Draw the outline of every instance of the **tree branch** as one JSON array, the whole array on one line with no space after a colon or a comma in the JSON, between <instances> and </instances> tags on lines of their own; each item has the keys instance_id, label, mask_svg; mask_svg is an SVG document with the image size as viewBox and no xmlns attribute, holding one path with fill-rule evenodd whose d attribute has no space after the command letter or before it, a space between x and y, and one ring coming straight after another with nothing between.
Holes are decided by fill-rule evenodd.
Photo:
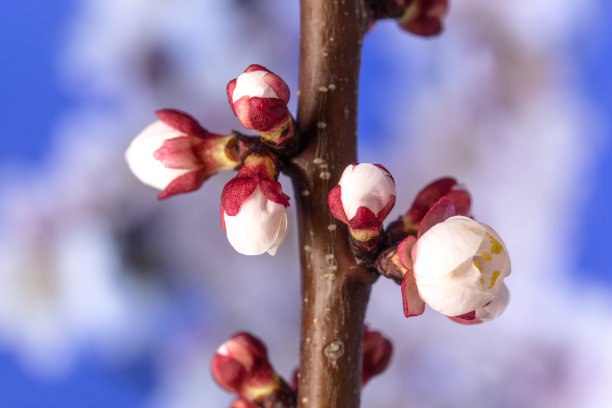
<instances>
[{"instance_id":1,"label":"tree branch","mask_svg":"<svg viewBox=\"0 0 612 408\"><path fill-rule=\"evenodd\" d=\"M292 178L296 195L301 250L302 282L301 349L298 406L326 408L342 407L359 408L360 393L363 323L371 286L362 279L348 244L348 233L345 225L335 221L327 206L327 193L338 181L345 166L357 161L357 101L361 46L369 19L364 0L301 0L300 74L297 122L302 144L300 153L292 159L287 171Z\"/></svg>"}]
</instances>

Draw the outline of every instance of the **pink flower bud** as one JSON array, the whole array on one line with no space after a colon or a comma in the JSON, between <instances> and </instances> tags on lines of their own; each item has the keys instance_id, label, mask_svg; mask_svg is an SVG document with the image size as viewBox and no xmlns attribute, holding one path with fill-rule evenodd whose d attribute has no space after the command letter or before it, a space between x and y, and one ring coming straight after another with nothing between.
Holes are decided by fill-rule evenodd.
<instances>
[{"instance_id":1,"label":"pink flower bud","mask_svg":"<svg viewBox=\"0 0 612 408\"><path fill-rule=\"evenodd\" d=\"M221 211L222 225L227 234L228 240L235 250L245 255L258 255L267 252L271 255L275 254L278 248L285 240L289 225L285 207L289 206L289 199L282 191L280 183L273 179L275 173L266 165L270 161L263 157L256 157L252 155L247 158L243 167L235 178L228 182L224 188L221 199Z\"/></svg>"},{"instance_id":2,"label":"pink flower bud","mask_svg":"<svg viewBox=\"0 0 612 408\"><path fill-rule=\"evenodd\" d=\"M135 138L126 151L125 155L129 168L138 179L145 184L161 190L158 199L164 199L176 194L197 190L207 178L220 171L234 169L241 164L241 156L246 150L246 144L236 135L223 136L210 133L199 125L193 118L182 112L171 110L161 110L156 113L160 120L150 125Z\"/></svg>"},{"instance_id":3,"label":"pink flower bud","mask_svg":"<svg viewBox=\"0 0 612 408\"><path fill-rule=\"evenodd\" d=\"M486 319L497 317L505 307L494 301L502 294L498 301L503 303L503 279L510 274L510 259L504 244L498 234L490 227L463 216L453 216L432 226L421 234L412 250L412 257L415 282L421 299L433 309L448 316L458 316L464 320L471 320L477 316L465 315L473 312Z\"/></svg>"},{"instance_id":4,"label":"pink flower bud","mask_svg":"<svg viewBox=\"0 0 612 408\"><path fill-rule=\"evenodd\" d=\"M260 133L261 137L265 140L276 143L280 143L291 137L294 132L293 120L287 107L290 95L289 88L281 78L264 67L257 65L251 65L237 78L229 82L227 86L228 99L233 111L244 127L255 130Z\"/></svg>"},{"instance_id":5,"label":"pink flower bud","mask_svg":"<svg viewBox=\"0 0 612 408\"><path fill-rule=\"evenodd\" d=\"M370 331L366 325L364 332L362 368L362 388L373 377L383 372L387 367L390 361L392 353L392 343L379 332L375 331Z\"/></svg>"},{"instance_id":6,"label":"pink flower bud","mask_svg":"<svg viewBox=\"0 0 612 408\"><path fill-rule=\"evenodd\" d=\"M219 348L213 358L211 365L212 374L216 382L225 390L245 397L251 402L263 396L267 396L276 390L280 385L280 380L268 360L266 347L260 340L248 333L242 332L235 334Z\"/></svg>"},{"instance_id":7,"label":"pink flower bud","mask_svg":"<svg viewBox=\"0 0 612 408\"><path fill-rule=\"evenodd\" d=\"M348 225L355 240L360 241L366 241L378 236L384 220L395 204L396 194L394 181L391 175L383 166L366 163L352 164L346 167L337 186L332 189L328 196L328 204L334 217Z\"/></svg>"},{"instance_id":8,"label":"pink flower bud","mask_svg":"<svg viewBox=\"0 0 612 408\"><path fill-rule=\"evenodd\" d=\"M442 19L449 10L448 0L412 0L405 10L403 15L397 19L403 29L414 34L422 36L431 36L439 34L442 30Z\"/></svg>"}]
</instances>

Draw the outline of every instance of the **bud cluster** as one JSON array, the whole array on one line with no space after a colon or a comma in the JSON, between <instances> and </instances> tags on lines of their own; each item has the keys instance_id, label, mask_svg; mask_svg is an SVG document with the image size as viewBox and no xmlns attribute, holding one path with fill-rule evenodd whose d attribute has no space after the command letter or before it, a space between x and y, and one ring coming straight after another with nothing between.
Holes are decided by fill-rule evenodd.
<instances>
[{"instance_id":1,"label":"bud cluster","mask_svg":"<svg viewBox=\"0 0 612 408\"><path fill-rule=\"evenodd\" d=\"M244 136L235 132L229 135L219 135L209 132L188 114L176 110L166 109L155 112L159 119L144 130L132 141L125 154L129 168L141 182L163 191L157 196L160 200L179 194L197 190L210 176L220 171L239 169L238 175L225 186L221 200L221 222L230 243L238 252L248 255L256 255L267 252L273 256L286 237L288 226L288 218L285 208L289 206L288 197L282 193L281 185L277 182L281 166L280 157L297 146L294 121L287 107L290 95L289 88L280 77L260 65L251 65L239 76L227 84L227 93L231 108L243 125L258 132L259 138Z\"/></svg>"},{"instance_id":2,"label":"bud cluster","mask_svg":"<svg viewBox=\"0 0 612 408\"><path fill-rule=\"evenodd\" d=\"M401 284L404 312L407 317L423 314L426 305L460 323L472 324L496 318L502 313L509 301L509 292L503 281L510 273L510 261L505 245L497 233L488 225L479 223L468 217L471 210L471 197L468 191L451 178L443 178L435 181L420 191L409 210L398 220L390 224L386 232L382 233L382 223L394 205L396 197L395 187L392 176L383 166L364 163L348 165L342 175L340 181L329 193L328 203L333 216L348 225L353 251L358 259L366 263L375 257L379 272ZM388 247L379 252L381 241Z\"/></svg>"}]
</instances>

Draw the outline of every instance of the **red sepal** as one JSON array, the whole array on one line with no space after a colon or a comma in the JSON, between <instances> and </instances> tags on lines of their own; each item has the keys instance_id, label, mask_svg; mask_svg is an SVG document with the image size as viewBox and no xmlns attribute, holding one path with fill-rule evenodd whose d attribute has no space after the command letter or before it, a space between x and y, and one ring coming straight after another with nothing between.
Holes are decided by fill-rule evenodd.
<instances>
[{"instance_id":1,"label":"red sepal","mask_svg":"<svg viewBox=\"0 0 612 408\"><path fill-rule=\"evenodd\" d=\"M270 72L264 76L263 79L274 91L280 100L282 100L286 105L289 101L290 97L290 90L289 88L282 78L275 74Z\"/></svg>"},{"instance_id":2,"label":"red sepal","mask_svg":"<svg viewBox=\"0 0 612 408\"><path fill-rule=\"evenodd\" d=\"M260 65L256 64L250 64L244 71L244 73L247 73L257 71L262 71L271 72L266 68Z\"/></svg>"},{"instance_id":3,"label":"red sepal","mask_svg":"<svg viewBox=\"0 0 612 408\"><path fill-rule=\"evenodd\" d=\"M439 34L443 30L442 19L448 10L448 0L413 0L408 7L412 16L407 20L402 22L400 17L400 24L403 29L417 35L424 36L431 36Z\"/></svg>"},{"instance_id":4,"label":"red sepal","mask_svg":"<svg viewBox=\"0 0 612 408\"><path fill-rule=\"evenodd\" d=\"M424 217L420 224L417 236L417 240L419 238L432 227L437 224L444 221L449 218L455 215L455 208L453 204L450 200L445 197L441 197L436 204L434 204Z\"/></svg>"},{"instance_id":5,"label":"red sepal","mask_svg":"<svg viewBox=\"0 0 612 408\"><path fill-rule=\"evenodd\" d=\"M441 20L438 18L423 17L413 21L411 21L400 25L401 28L413 34L426 37L433 36L437 35L441 33L443 28Z\"/></svg>"},{"instance_id":6,"label":"red sepal","mask_svg":"<svg viewBox=\"0 0 612 408\"><path fill-rule=\"evenodd\" d=\"M285 207L289 207L289 197L282 192L282 187L280 183L273 180L261 179L257 181L262 192L267 199L275 203L284 205Z\"/></svg>"},{"instance_id":7,"label":"red sepal","mask_svg":"<svg viewBox=\"0 0 612 408\"><path fill-rule=\"evenodd\" d=\"M403 306L405 317L409 317L421 315L425 309L425 304L420 297L412 271L408 271L404 276L402 280L401 287Z\"/></svg>"},{"instance_id":8,"label":"red sepal","mask_svg":"<svg viewBox=\"0 0 612 408\"><path fill-rule=\"evenodd\" d=\"M228 99L229 104L231 108L235 115L237 115L236 111L234 107L233 98L233 94L236 87L237 81L237 79L233 79L227 84L226 91Z\"/></svg>"},{"instance_id":9,"label":"red sepal","mask_svg":"<svg viewBox=\"0 0 612 408\"><path fill-rule=\"evenodd\" d=\"M436 180L425 187L418 193L410 209L406 215L411 222L417 224L422 220L425 215L430 209L439 199L447 194L451 190L453 186L457 185L457 181L453 178L447 177Z\"/></svg>"},{"instance_id":10,"label":"red sepal","mask_svg":"<svg viewBox=\"0 0 612 408\"><path fill-rule=\"evenodd\" d=\"M186 136L181 136L174 138L165 140L160 148L159 148L153 153L153 157L161 162L165 167L173 169L194 169L200 167L202 164L197 154L202 143L202 139Z\"/></svg>"},{"instance_id":11,"label":"red sepal","mask_svg":"<svg viewBox=\"0 0 612 408\"><path fill-rule=\"evenodd\" d=\"M201 126L195 119L188 114L178 110L170 109L162 109L155 112L155 113L160 120L167 125L188 135L199 137L203 137L209 132Z\"/></svg>"},{"instance_id":12,"label":"red sepal","mask_svg":"<svg viewBox=\"0 0 612 408\"><path fill-rule=\"evenodd\" d=\"M250 97L245 95L233 103L233 110L235 114L241 122L247 128L263 132L270 130L280 123L284 123L289 118L289 111L286 102L280 99L273 98Z\"/></svg>"},{"instance_id":13,"label":"red sepal","mask_svg":"<svg viewBox=\"0 0 612 408\"><path fill-rule=\"evenodd\" d=\"M415 244L417 239L414 235L410 235L400 242L398 246L397 251L400 261L403 267L409 271L412 271L413 269L412 249Z\"/></svg>"},{"instance_id":14,"label":"red sepal","mask_svg":"<svg viewBox=\"0 0 612 408\"><path fill-rule=\"evenodd\" d=\"M452 316L458 319L467 320L472 320L476 319L476 312L475 310L458 316Z\"/></svg>"},{"instance_id":15,"label":"red sepal","mask_svg":"<svg viewBox=\"0 0 612 408\"><path fill-rule=\"evenodd\" d=\"M166 186L166 187L158 196L158 200L163 200L175 195L189 192L197 190L206 180L211 175L207 175L205 171L201 170L195 170L184 174L176 178Z\"/></svg>"},{"instance_id":16,"label":"red sepal","mask_svg":"<svg viewBox=\"0 0 612 408\"><path fill-rule=\"evenodd\" d=\"M328 195L328 205L333 216L340 221L346 224L349 224L349 221L343 208L341 200L341 185L337 185L331 189Z\"/></svg>"},{"instance_id":17,"label":"red sepal","mask_svg":"<svg viewBox=\"0 0 612 408\"><path fill-rule=\"evenodd\" d=\"M248 177L236 177L229 181L224 187L221 197L222 209L230 216L235 216L239 211L242 204L255 190L257 186L257 182L254 178Z\"/></svg>"},{"instance_id":18,"label":"red sepal","mask_svg":"<svg viewBox=\"0 0 612 408\"><path fill-rule=\"evenodd\" d=\"M239 393L244 382L248 379L249 373L245 367L245 366L231 356L224 356L216 354L213 360L211 370L213 374L213 377L220 386L227 391L233 393Z\"/></svg>"},{"instance_id":19,"label":"red sepal","mask_svg":"<svg viewBox=\"0 0 612 408\"><path fill-rule=\"evenodd\" d=\"M455 207L456 215L469 216L471 209L471 197L470 193L466 190L461 189L457 188L453 188L446 194L446 198L447 198L452 202Z\"/></svg>"},{"instance_id":20,"label":"red sepal","mask_svg":"<svg viewBox=\"0 0 612 408\"><path fill-rule=\"evenodd\" d=\"M355 216L349 221L349 225L353 230L371 229L380 228L382 223L371 210L364 206L362 206L357 209Z\"/></svg>"},{"instance_id":21,"label":"red sepal","mask_svg":"<svg viewBox=\"0 0 612 408\"><path fill-rule=\"evenodd\" d=\"M449 316L450 319L458 323L466 325L480 324L483 321L476 317L476 311L472 311L465 314L458 316Z\"/></svg>"}]
</instances>

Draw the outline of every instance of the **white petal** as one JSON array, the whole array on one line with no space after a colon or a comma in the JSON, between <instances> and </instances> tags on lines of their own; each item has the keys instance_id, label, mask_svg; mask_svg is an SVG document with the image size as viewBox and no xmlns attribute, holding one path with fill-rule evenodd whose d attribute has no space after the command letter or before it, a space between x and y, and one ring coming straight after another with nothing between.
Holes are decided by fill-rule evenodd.
<instances>
[{"instance_id":1,"label":"white petal","mask_svg":"<svg viewBox=\"0 0 612 408\"><path fill-rule=\"evenodd\" d=\"M493 320L501 315L509 304L510 296L509 290L505 284L502 285L496 297L488 304L480 309L476 310L476 318L485 321Z\"/></svg>"},{"instance_id":2,"label":"white petal","mask_svg":"<svg viewBox=\"0 0 612 408\"><path fill-rule=\"evenodd\" d=\"M418 239L413 249L415 277L418 281L443 279L450 278L451 274L456 273L456 269L477 253L486 234L486 229L474 220L462 216L454 216L443 222L435 225Z\"/></svg>"},{"instance_id":3,"label":"white petal","mask_svg":"<svg viewBox=\"0 0 612 408\"><path fill-rule=\"evenodd\" d=\"M253 194L241 205L239 213L235 216L230 216L224 213L224 219L228 240L235 250L246 255L259 255L279 246L285 238L287 231L287 214L284 206L268 200L257 186Z\"/></svg>"},{"instance_id":4,"label":"white petal","mask_svg":"<svg viewBox=\"0 0 612 408\"><path fill-rule=\"evenodd\" d=\"M178 169L169 169L153 157L153 153L162 146L165 140L185 135L181 132L168 126L160 121L156 121L141 132L132 142L125 153L125 158L132 173L143 183L160 190L164 190L168 184L178 177L188 172L190 170Z\"/></svg>"},{"instance_id":5,"label":"white petal","mask_svg":"<svg viewBox=\"0 0 612 408\"><path fill-rule=\"evenodd\" d=\"M396 195L395 185L390 175L385 171L379 167L368 163L363 163L355 165L350 165L344 170L339 183L341 187L341 200L343 207L348 219L351 220L356 214L359 207L364 206L372 211L376 215L388 204L391 197Z\"/></svg>"},{"instance_id":6,"label":"white petal","mask_svg":"<svg viewBox=\"0 0 612 408\"><path fill-rule=\"evenodd\" d=\"M511 263L509 255L507 251L507 247L502 239L495 230L488 225L483 223L480 224L502 245L502 252L501 257L494 257L495 266L501 271L501 276L502 278L510 275L511 271Z\"/></svg>"},{"instance_id":7,"label":"white petal","mask_svg":"<svg viewBox=\"0 0 612 408\"><path fill-rule=\"evenodd\" d=\"M243 73L237 78L236 85L232 97L232 102L235 102L243 96L267 98L278 98L277 94L274 91L262 78L268 73L265 71L251 71L253 72Z\"/></svg>"},{"instance_id":8,"label":"white petal","mask_svg":"<svg viewBox=\"0 0 612 408\"><path fill-rule=\"evenodd\" d=\"M479 271L469 260L456 269L457 277L449 277L448 279L430 280L416 280L419 293L424 302L433 309L448 316L458 316L478 309L490 302L495 298L495 293L483 289L479 282Z\"/></svg>"},{"instance_id":9,"label":"white petal","mask_svg":"<svg viewBox=\"0 0 612 408\"><path fill-rule=\"evenodd\" d=\"M283 217L277 238L272 245L273 245L267 252L269 255L274 256L280 246L284 241L288 233L289 225L288 217L285 210L284 218Z\"/></svg>"}]
</instances>

